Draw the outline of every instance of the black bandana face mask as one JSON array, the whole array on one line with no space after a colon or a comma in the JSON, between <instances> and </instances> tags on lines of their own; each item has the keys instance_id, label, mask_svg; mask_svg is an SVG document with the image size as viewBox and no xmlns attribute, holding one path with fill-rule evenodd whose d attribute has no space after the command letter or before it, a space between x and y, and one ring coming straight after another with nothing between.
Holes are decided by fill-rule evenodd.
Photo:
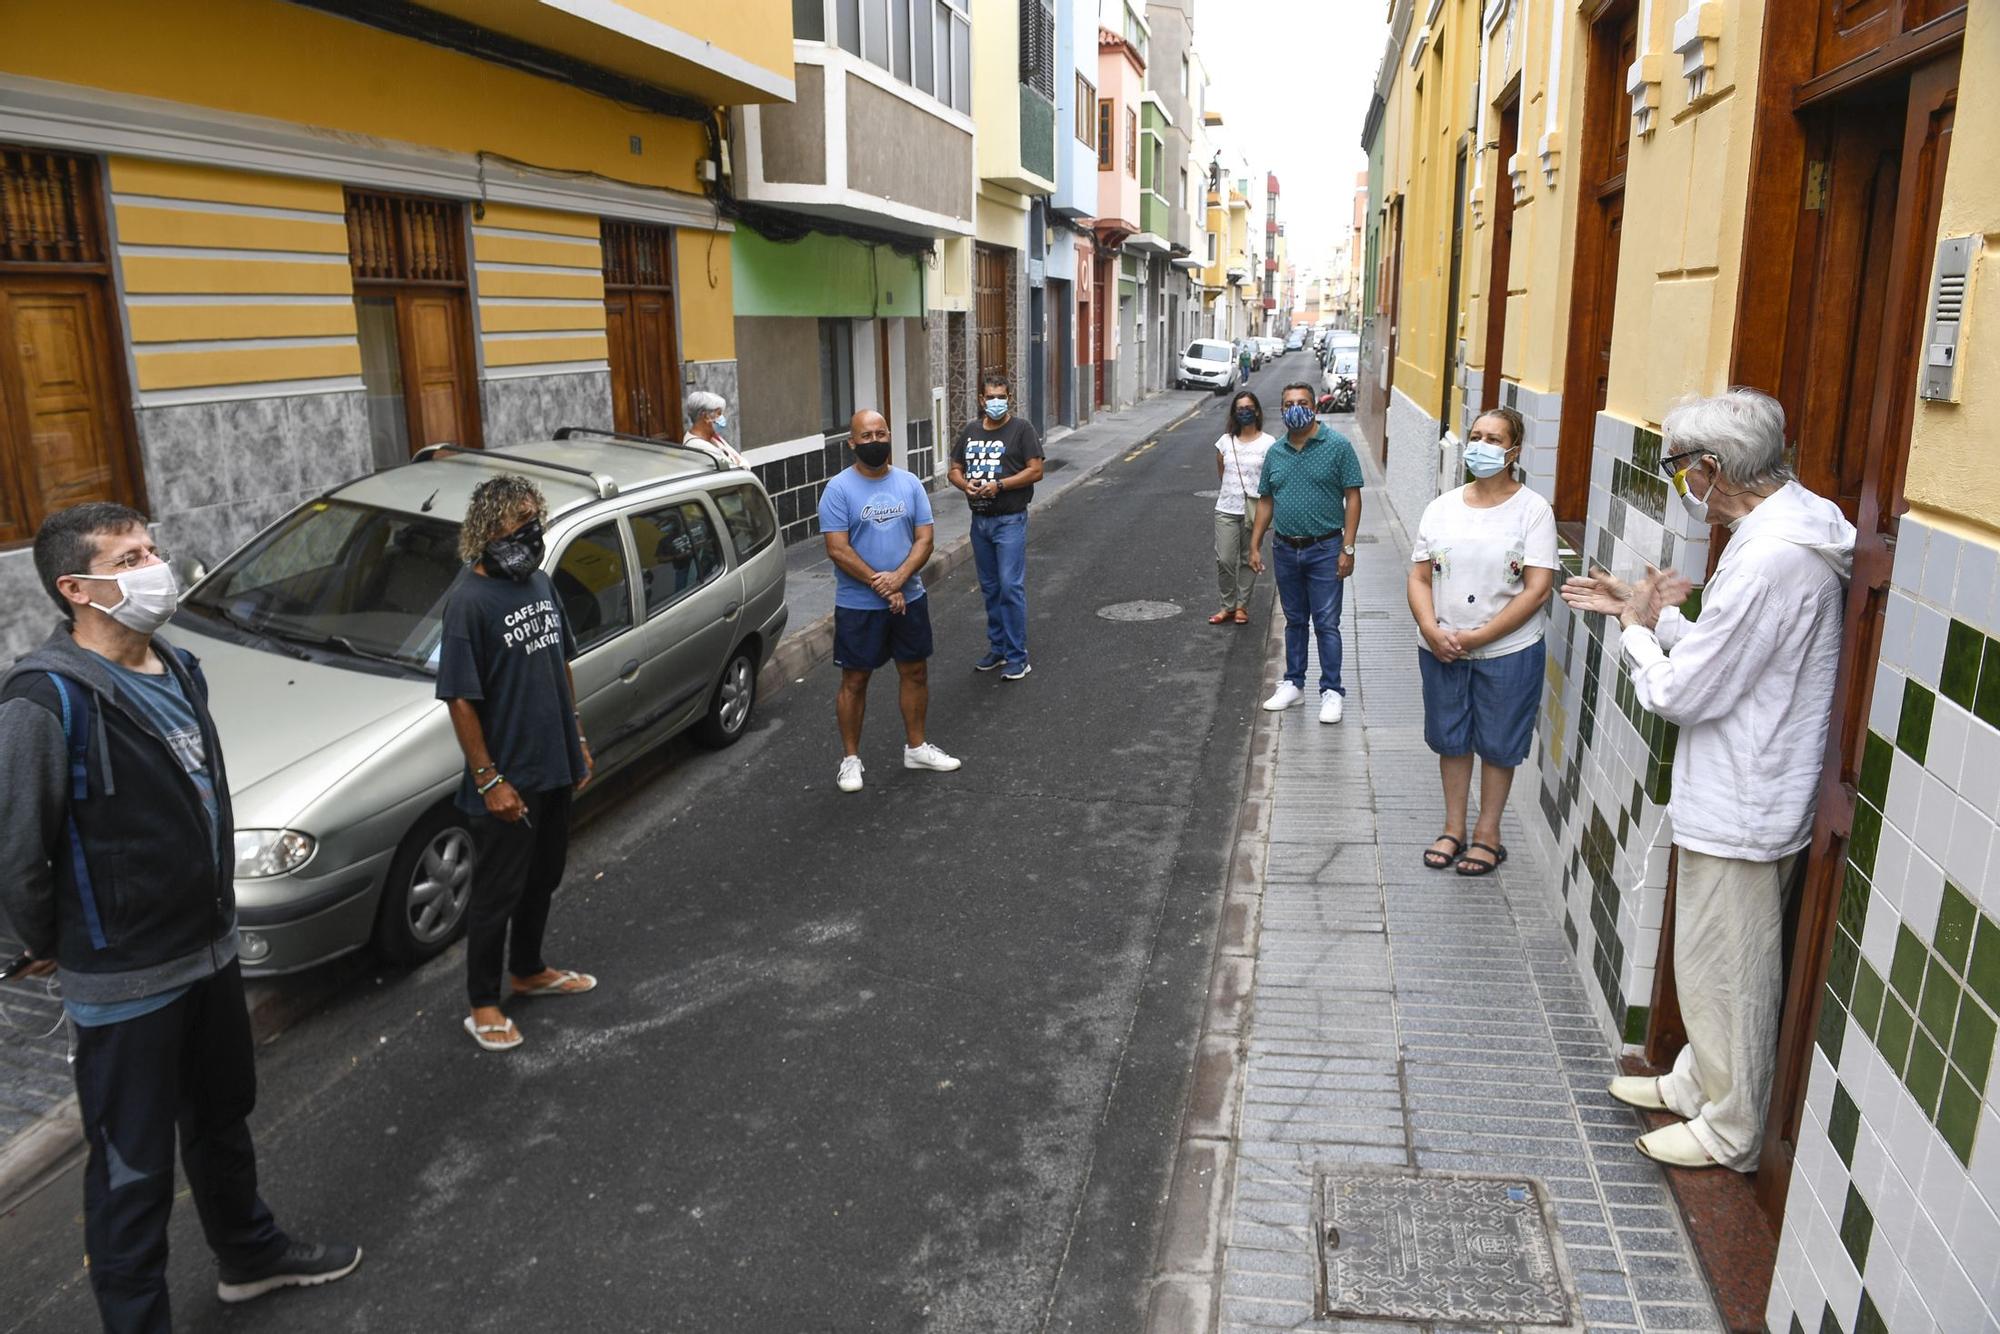
<instances>
[{"instance_id":1,"label":"black bandana face mask","mask_svg":"<svg viewBox=\"0 0 2000 1334\"><path fill-rule=\"evenodd\" d=\"M489 542L482 553L482 561L488 572L516 582L525 582L539 566L545 553L542 525L540 519L531 519L512 533Z\"/></svg>"}]
</instances>

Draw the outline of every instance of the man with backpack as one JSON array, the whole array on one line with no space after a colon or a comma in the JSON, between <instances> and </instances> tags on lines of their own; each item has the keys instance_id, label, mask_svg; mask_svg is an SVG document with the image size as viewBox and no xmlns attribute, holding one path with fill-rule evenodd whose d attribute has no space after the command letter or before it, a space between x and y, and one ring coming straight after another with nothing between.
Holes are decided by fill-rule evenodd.
<instances>
[{"instance_id":1,"label":"man with backpack","mask_svg":"<svg viewBox=\"0 0 2000 1334\"><path fill-rule=\"evenodd\" d=\"M281 1230L258 1193L255 1155L246 1121L256 1099L253 1045L237 952L234 839L227 777L199 662L157 635L178 607L179 585L137 511L96 501L49 515L33 543L37 577L65 618L43 644L16 663L0 686L0 771L9 774L8 817L0 823L0 908L36 963L30 973L57 972L73 1033L74 1074L87 1147L84 1227L90 1281L106 1331L158 1333L171 1327L166 1271L176 1132L189 1188L219 1267L218 1297L241 1302L280 1287L317 1285L343 1277L359 1265L359 1248L296 1242Z\"/></svg>"}]
</instances>

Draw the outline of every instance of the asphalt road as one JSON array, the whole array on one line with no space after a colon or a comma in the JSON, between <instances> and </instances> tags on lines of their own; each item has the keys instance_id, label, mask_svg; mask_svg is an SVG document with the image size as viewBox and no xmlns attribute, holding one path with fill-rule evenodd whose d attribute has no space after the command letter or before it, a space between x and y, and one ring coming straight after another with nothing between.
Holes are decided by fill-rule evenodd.
<instances>
[{"instance_id":1,"label":"asphalt road","mask_svg":"<svg viewBox=\"0 0 2000 1334\"><path fill-rule=\"evenodd\" d=\"M600 974L594 995L515 1004L526 1045L508 1056L478 1053L464 1034L460 950L409 976L374 971L259 1053L263 1100L254 1121L266 1196L295 1235L358 1240L367 1259L348 1281L225 1310L213 1295L214 1270L184 1196L173 1218L171 1271L179 1328L254 1332L572 1329L623 1331L1079 1330L1099 1334L1138 1327L1205 994L1272 598L1262 580L1252 627L1215 629L1209 513L1219 401L1031 519L1029 679L1013 684L969 670L984 645L983 614L970 568L935 591L931 738L965 761L955 775L903 771L891 672L871 692L863 793L837 793L832 667L822 666L768 701L738 747L712 756L682 745L599 799L554 910L550 963ZM0 1329L70 1331L95 1327L81 1262L80 1176L75 1170L0 1223ZM1138 623L1100 618L1100 607L1135 600L1171 601L1180 614ZM1274 415L1277 386L1311 365L1297 353L1253 377Z\"/></svg>"}]
</instances>

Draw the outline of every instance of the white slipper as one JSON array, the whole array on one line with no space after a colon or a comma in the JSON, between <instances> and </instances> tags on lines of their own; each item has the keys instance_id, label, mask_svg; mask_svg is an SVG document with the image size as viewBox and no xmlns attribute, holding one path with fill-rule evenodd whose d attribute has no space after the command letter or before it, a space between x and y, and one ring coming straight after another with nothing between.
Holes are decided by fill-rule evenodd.
<instances>
[{"instance_id":1,"label":"white slipper","mask_svg":"<svg viewBox=\"0 0 2000 1334\"><path fill-rule=\"evenodd\" d=\"M509 1051L521 1045L524 1039L510 1019L498 1025L491 1024L479 1025L473 1016L467 1015L463 1021L463 1026L483 1050L497 1052ZM509 1032L514 1034L512 1041L499 1040L486 1035L504 1034Z\"/></svg>"},{"instance_id":2,"label":"white slipper","mask_svg":"<svg viewBox=\"0 0 2000 1334\"><path fill-rule=\"evenodd\" d=\"M564 969L553 981L526 990L514 989L514 995L522 997L580 995L595 989L598 983L594 976ZM577 982L584 983L579 986L570 984Z\"/></svg>"},{"instance_id":3,"label":"white slipper","mask_svg":"<svg viewBox=\"0 0 2000 1334\"><path fill-rule=\"evenodd\" d=\"M1659 1090L1659 1081L1656 1077L1644 1076L1620 1076L1612 1080L1607 1087L1607 1091L1614 1099L1631 1106L1647 1110L1667 1110L1667 1105Z\"/></svg>"},{"instance_id":4,"label":"white slipper","mask_svg":"<svg viewBox=\"0 0 2000 1334\"><path fill-rule=\"evenodd\" d=\"M1636 1138L1636 1146L1646 1156L1667 1165L1692 1169L1718 1166L1685 1123L1675 1123Z\"/></svg>"}]
</instances>

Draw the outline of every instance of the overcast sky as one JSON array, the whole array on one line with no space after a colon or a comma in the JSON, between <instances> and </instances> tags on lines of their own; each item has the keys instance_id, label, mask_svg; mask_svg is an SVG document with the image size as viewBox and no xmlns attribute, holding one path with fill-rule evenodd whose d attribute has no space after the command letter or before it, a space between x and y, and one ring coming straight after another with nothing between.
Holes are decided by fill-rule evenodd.
<instances>
[{"instance_id":1,"label":"overcast sky","mask_svg":"<svg viewBox=\"0 0 2000 1334\"><path fill-rule=\"evenodd\" d=\"M1355 177L1367 165L1358 141L1387 35L1385 0L1195 0L1195 43L1210 77L1209 107L1220 112L1257 176L1274 171L1280 180L1279 220L1285 225L1290 263L1300 268L1320 268L1340 232L1351 228Z\"/></svg>"}]
</instances>

